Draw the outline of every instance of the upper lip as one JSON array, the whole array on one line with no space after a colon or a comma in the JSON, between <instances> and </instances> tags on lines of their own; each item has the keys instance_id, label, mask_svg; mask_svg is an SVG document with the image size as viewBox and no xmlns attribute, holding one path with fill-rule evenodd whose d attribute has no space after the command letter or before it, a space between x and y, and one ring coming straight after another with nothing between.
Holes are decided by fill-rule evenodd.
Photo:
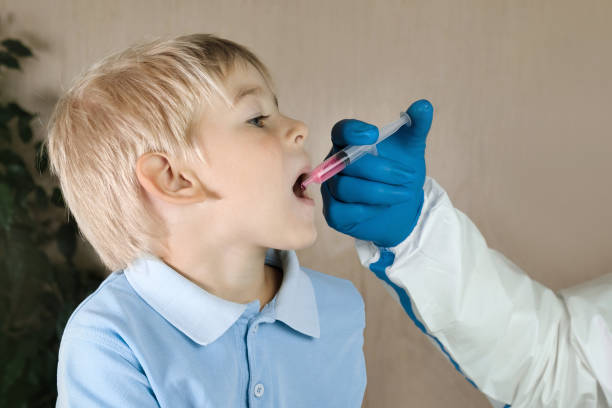
<instances>
[{"instance_id":1,"label":"upper lip","mask_svg":"<svg viewBox=\"0 0 612 408\"><path fill-rule=\"evenodd\" d=\"M312 167L310 164L306 164L305 166L301 168L294 179L294 184L300 176L305 173L309 173L312 169Z\"/></svg>"}]
</instances>

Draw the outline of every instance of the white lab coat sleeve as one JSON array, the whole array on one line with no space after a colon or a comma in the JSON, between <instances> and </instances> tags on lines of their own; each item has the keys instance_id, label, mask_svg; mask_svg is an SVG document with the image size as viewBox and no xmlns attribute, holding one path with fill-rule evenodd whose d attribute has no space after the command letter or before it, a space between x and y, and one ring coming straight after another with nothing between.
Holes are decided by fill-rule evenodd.
<instances>
[{"instance_id":1,"label":"white lab coat sleeve","mask_svg":"<svg viewBox=\"0 0 612 408\"><path fill-rule=\"evenodd\" d=\"M425 199L420 218L412 234L398 245L391 248L380 248L368 241L356 240L356 249L362 265L373 270L393 291L405 310L468 380L492 400L516 407L612 407L612 274L556 293L533 280L499 252L489 248L479 231L466 215L454 208L445 191L432 178L427 178L424 187Z\"/></svg>"}]
</instances>

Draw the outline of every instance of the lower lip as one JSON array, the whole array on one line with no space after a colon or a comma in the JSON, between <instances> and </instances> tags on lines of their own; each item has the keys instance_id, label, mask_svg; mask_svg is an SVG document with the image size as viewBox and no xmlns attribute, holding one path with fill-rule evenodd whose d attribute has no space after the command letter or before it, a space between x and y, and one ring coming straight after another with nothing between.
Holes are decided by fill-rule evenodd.
<instances>
[{"instance_id":1,"label":"lower lip","mask_svg":"<svg viewBox=\"0 0 612 408\"><path fill-rule=\"evenodd\" d=\"M313 199L306 197L301 197L295 196L299 201L305 204L310 206L314 206L315 204Z\"/></svg>"}]
</instances>

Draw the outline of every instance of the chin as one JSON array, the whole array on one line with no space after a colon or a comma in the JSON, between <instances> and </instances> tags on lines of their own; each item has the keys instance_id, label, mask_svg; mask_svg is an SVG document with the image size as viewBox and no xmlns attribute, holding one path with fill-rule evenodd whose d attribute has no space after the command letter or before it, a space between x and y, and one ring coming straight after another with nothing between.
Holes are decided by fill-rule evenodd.
<instances>
[{"instance_id":1,"label":"chin","mask_svg":"<svg viewBox=\"0 0 612 408\"><path fill-rule=\"evenodd\" d=\"M313 231L309 239L299 248L297 249L303 249L307 248L311 246L315 243L318 236L317 230L313 228Z\"/></svg>"},{"instance_id":2,"label":"chin","mask_svg":"<svg viewBox=\"0 0 612 408\"><path fill-rule=\"evenodd\" d=\"M309 246L313 245L315 242L318 236L318 232L316 226L316 224L314 222L310 225L309 234L306 245Z\"/></svg>"},{"instance_id":3,"label":"chin","mask_svg":"<svg viewBox=\"0 0 612 408\"><path fill-rule=\"evenodd\" d=\"M291 250L298 250L305 249L313 245L316 241L318 234L316 228L313 226L312 230L307 230L293 236L285 241L282 249Z\"/></svg>"}]
</instances>

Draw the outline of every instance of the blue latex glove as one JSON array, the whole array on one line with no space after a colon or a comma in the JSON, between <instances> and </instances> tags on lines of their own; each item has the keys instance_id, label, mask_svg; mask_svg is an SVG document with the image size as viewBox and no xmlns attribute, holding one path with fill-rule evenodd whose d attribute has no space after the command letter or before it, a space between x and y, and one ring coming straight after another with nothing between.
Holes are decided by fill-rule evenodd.
<instances>
[{"instance_id":1,"label":"blue latex glove","mask_svg":"<svg viewBox=\"0 0 612 408\"><path fill-rule=\"evenodd\" d=\"M407 112L413 121L411 127L402 126L398 131L377 145L378 156L367 154L321 185L321 192L323 200L323 214L329 226L338 231L362 240L371 241L379 247L391 247L400 243L412 232L419 218L424 198L423 187L426 173L425 156L426 138L431 125L433 114L433 106L426 100L419 100L411 105ZM378 137L378 127L355 119L345 119L336 123L332 129L331 136L333 147L326 158L348 145L361 145L374 143Z\"/></svg>"}]
</instances>

